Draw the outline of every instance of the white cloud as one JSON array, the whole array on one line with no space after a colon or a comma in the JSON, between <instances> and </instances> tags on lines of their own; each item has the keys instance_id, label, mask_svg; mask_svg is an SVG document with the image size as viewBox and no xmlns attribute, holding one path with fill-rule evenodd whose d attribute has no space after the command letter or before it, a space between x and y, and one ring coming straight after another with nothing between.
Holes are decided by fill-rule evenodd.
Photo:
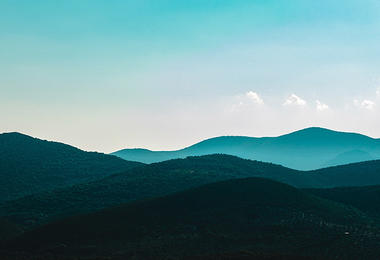
<instances>
[{"instance_id":1,"label":"white cloud","mask_svg":"<svg viewBox=\"0 0 380 260\"><path fill-rule=\"evenodd\" d=\"M263 99L256 93L251 91L250 91L246 93L246 97L255 104L258 105L263 105L264 103Z\"/></svg>"},{"instance_id":2,"label":"white cloud","mask_svg":"<svg viewBox=\"0 0 380 260\"><path fill-rule=\"evenodd\" d=\"M285 101L286 102L282 104L285 106L304 106L306 105L306 101L300 98L294 94L293 94Z\"/></svg>"},{"instance_id":3,"label":"white cloud","mask_svg":"<svg viewBox=\"0 0 380 260\"><path fill-rule=\"evenodd\" d=\"M329 109L329 106L327 104L323 103L318 100L316 100L317 106L317 110L322 111Z\"/></svg>"},{"instance_id":4,"label":"white cloud","mask_svg":"<svg viewBox=\"0 0 380 260\"><path fill-rule=\"evenodd\" d=\"M375 103L369 100L364 100L361 105L363 105L361 106L367 109L372 109L374 107Z\"/></svg>"},{"instance_id":5,"label":"white cloud","mask_svg":"<svg viewBox=\"0 0 380 260\"><path fill-rule=\"evenodd\" d=\"M369 100L365 100L361 103L357 100L355 98L354 103L355 105L359 107L361 107L367 109L373 109L375 105L375 103L374 102Z\"/></svg>"}]
</instances>

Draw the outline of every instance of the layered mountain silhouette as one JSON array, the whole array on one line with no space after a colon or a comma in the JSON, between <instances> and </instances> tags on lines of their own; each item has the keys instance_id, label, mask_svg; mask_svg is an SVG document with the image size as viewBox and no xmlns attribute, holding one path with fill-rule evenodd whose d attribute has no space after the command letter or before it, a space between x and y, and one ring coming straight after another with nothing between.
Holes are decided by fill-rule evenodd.
<instances>
[{"instance_id":1,"label":"layered mountain silhouette","mask_svg":"<svg viewBox=\"0 0 380 260\"><path fill-rule=\"evenodd\" d=\"M295 188L272 180L257 178L231 180L209 184L163 197L147 199L128 203L87 215L70 218L48 224L9 240L2 248L1 255L11 257L25 251L32 256L48 254L58 257L110 257L106 259L169 259L242 250L246 250L250 252L279 253L290 255L301 255L326 259L378 259L380 243L378 226L362 212L337 203L311 196Z\"/></svg>"},{"instance_id":2,"label":"layered mountain silhouette","mask_svg":"<svg viewBox=\"0 0 380 260\"><path fill-rule=\"evenodd\" d=\"M0 215L11 221L21 225L25 228L31 228L58 219L96 211L111 206L142 198L160 196L206 184L220 181L240 178L255 177L270 178L300 188L317 188L366 185L380 184L380 160L350 164L311 171L298 171L278 165L244 159L234 156L219 154L193 157L188 157L184 159L176 159L133 168L123 173L116 174L97 180L47 192L34 194L0 204Z\"/></svg>"},{"instance_id":3,"label":"layered mountain silhouette","mask_svg":"<svg viewBox=\"0 0 380 260\"><path fill-rule=\"evenodd\" d=\"M0 194L0 202L39 192L50 190L60 187L64 187L100 178L138 166L143 165L142 163L126 161L114 156L93 152L86 152L65 144L42 140L18 133L5 133L0 135L0 181L1 185Z\"/></svg>"},{"instance_id":4,"label":"layered mountain silhouette","mask_svg":"<svg viewBox=\"0 0 380 260\"><path fill-rule=\"evenodd\" d=\"M157 152L141 149L127 150L130 160L153 159L160 162L148 164L124 160L115 156L92 152L86 152L65 144L46 141L17 133L0 134L0 259L209 259L380 259L380 224L379 220L380 166L378 140L357 134L336 132L320 128L310 128L275 138L223 137L210 139L179 151ZM291 164L311 169L317 164L321 166L340 165L314 170L296 170L279 165ZM278 164L263 162L272 161Z\"/></svg>"},{"instance_id":5,"label":"layered mountain silhouette","mask_svg":"<svg viewBox=\"0 0 380 260\"><path fill-rule=\"evenodd\" d=\"M277 137L265 137L261 138L234 136L227 136L212 138L183 149L175 151L152 151L144 149L125 149L112 153L112 154L128 160L132 160L147 163L157 162L170 159L218 153L230 154L238 156L242 158L256 160L278 164L295 169L308 170L348 163L370 160L380 158L380 139L375 139L359 134L353 133L339 132L317 127L312 127Z\"/></svg>"},{"instance_id":6,"label":"layered mountain silhouette","mask_svg":"<svg viewBox=\"0 0 380 260\"><path fill-rule=\"evenodd\" d=\"M123 173L116 174L94 181L42 193L38 193L0 204L0 215L12 221L28 228L30 223L39 224L61 218L95 211L103 208L133 200L164 195L209 183L225 180L250 177L265 177L287 182L299 187L321 187L312 185L307 176L300 172L277 165L242 159L234 156L218 154L198 157L189 157L185 159L176 159L134 168Z\"/></svg>"}]
</instances>

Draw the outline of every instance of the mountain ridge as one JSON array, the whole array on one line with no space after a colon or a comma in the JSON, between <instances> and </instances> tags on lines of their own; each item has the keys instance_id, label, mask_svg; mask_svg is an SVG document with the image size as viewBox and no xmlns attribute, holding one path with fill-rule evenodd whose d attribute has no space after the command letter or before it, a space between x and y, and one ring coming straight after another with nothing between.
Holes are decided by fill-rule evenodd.
<instances>
[{"instance_id":1,"label":"mountain ridge","mask_svg":"<svg viewBox=\"0 0 380 260\"><path fill-rule=\"evenodd\" d=\"M376 184L380 185L380 160L356 163L340 166L331 167L312 171L298 171L278 165L244 159L235 156L219 154L189 157L183 159L176 159L133 168L125 172L111 175L97 180L47 192L29 195L0 205L0 215L13 222L31 228L27 224L32 223L39 225L57 219L95 211L103 208L133 200L164 195L193 187L224 180L252 177L267 178L291 185L298 188L321 188L345 186L362 186Z\"/></svg>"},{"instance_id":2,"label":"mountain ridge","mask_svg":"<svg viewBox=\"0 0 380 260\"><path fill-rule=\"evenodd\" d=\"M31 194L40 191L50 190L54 188L62 187L103 177L117 172L121 172L134 167L143 165L142 163L129 161L110 155L94 152L86 152L72 146L62 143L44 140L16 132L0 134L0 182L3 186L0 190L0 202Z\"/></svg>"},{"instance_id":3,"label":"mountain ridge","mask_svg":"<svg viewBox=\"0 0 380 260\"><path fill-rule=\"evenodd\" d=\"M347 205L349 205L369 214L377 214L378 218L380 215L380 185L371 185L369 186L356 186L342 187L319 189L305 189L305 191L315 196L334 201Z\"/></svg>"},{"instance_id":4,"label":"mountain ridge","mask_svg":"<svg viewBox=\"0 0 380 260\"><path fill-rule=\"evenodd\" d=\"M238 156L245 159L249 159L278 164L291 168L301 170L312 170L330 166L334 166L334 158L351 150L360 149L367 153L371 158L380 159L380 139L369 137L361 134L335 131L318 127L310 127L276 137L258 137L236 136L223 136L210 138L179 150L171 151L153 151L149 150L142 156L137 155L135 149L124 149L110 153L125 159L132 158L138 161L149 163L178 158L184 158L188 156L197 156L216 153L221 153ZM349 158L345 158L347 162L352 162Z\"/></svg>"},{"instance_id":5,"label":"mountain ridge","mask_svg":"<svg viewBox=\"0 0 380 260\"><path fill-rule=\"evenodd\" d=\"M281 253L330 258L340 257L344 253L344 259L376 259L379 242L375 237L364 234L378 233L378 228L370 226L370 220L364 213L337 203L315 197L288 185L271 180L260 178L247 178L217 182L160 197L141 200L119 205L93 213L57 221L23 234L7 242L3 248L10 254L19 251L29 252L33 255L47 253L67 257L106 256L119 258L150 259L155 258L164 259L245 249L254 252ZM350 237L344 234L350 230Z\"/></svg>"}]
</instances>

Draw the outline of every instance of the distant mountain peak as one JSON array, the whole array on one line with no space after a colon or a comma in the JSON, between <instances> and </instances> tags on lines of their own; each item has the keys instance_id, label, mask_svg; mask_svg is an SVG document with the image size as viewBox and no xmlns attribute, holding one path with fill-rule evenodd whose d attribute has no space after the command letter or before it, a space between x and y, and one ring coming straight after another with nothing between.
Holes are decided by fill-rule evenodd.
<instances>
[{"instance_id":1,"label":"distant mountain peak","mask_svg":"<svg viewBox=\"0 0 380 260\"><path fill-rule=\"evenodd\" d=\"M312 143L324 143L328 144L341 143L346 145L350 143L361 142L376 141L376 139L370 137L362 134L350 132L345 132L337 131L319 127L311 127L303 129L287 134L278 137L278 139L287 140L293 140L301 144L307 145L311 142Z\"/></svg>"},{"instance_id":2,"label":"distant mountain peak","mask_svg":"<svg viewBox=\"0 0 380 260\"><path fill-rule=\"evenodd\" d=\"M309 127L290 133L275 137L263 137L259 138L255 137L239 136L223 136L207 139L185 148L177 151L144 152L130 149L114 152L112 154L128 160L138 161L147 163L158 162L174 158L185 158L186 156L203 155L221 153L238 156L242 158L274 163L279 164L295 169L309 170L319 168L340 154L357 149L372 155L374 159L380 158L380 139L376 139L357 133L342 132L319 127Z\"/></svg>"},{"instance_id":3,"label":"distant mountain peak","mask_svg":"<svg viewBox=\"0 0 380 260\"><path fill-rule=\"evenodd\" d=\"M301 129L290 133L279 136L279 137L283 136L302 135L307 135L311 136L318 135L337 134L342 133L347 133L345 132L341 132L325 128L319 127L309 127L307 128Z\"/></svg>"},{"instance_id":4,"label":"distant mountain peak","mask_svg":"<svg viewBox=\"0 0 380 260\"><path fill-rule=\"evenodd\" d=\"M321 127L310 127L302 129L284 135L296 135L300 134L317 135L326 135L331 134L335 135L340 134L351 135L364 136L362 137L372 138L370 137L359 133L353 132L339 131Z\"/></svg>"}]
</instances>

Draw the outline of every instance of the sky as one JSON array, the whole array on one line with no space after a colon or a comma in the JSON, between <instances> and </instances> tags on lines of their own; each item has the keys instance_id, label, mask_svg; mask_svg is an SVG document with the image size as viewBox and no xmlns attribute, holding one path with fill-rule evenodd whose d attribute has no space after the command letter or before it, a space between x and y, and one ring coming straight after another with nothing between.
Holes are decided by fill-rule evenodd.
<instances>
[{"instance_id":1,"label":"sky","mask_svg":"<svg viewBox=\"0 0 380 260\"><path fill-rule=\"evenodd\" d=\"M281 135L307 127L316 126L341 131L361 133L376 138L380 136L380 2L369 0L308 1L304 0L229 0L138 0L121 1L87 0L0 0L0 132L19 132L43 139L63 142L85 150L109 153L124 148L145 148L153 150L172 150L184 148L205 139L217 136L236 135L259 137Z\"/></svg>"}]
</instances>

